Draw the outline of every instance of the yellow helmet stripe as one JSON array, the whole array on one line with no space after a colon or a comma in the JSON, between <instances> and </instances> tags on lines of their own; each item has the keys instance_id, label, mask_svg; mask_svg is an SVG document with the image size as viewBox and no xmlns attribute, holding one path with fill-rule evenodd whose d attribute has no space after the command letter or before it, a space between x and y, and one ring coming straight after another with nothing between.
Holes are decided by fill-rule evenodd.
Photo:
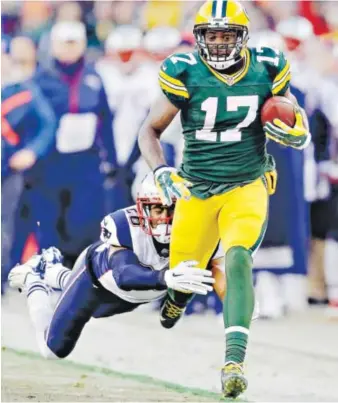
<instances>
[{"instance_id":1,"label":"yellow helmet stripe","mask_svg":"<svg viewBox=\"0 0 338 403\"><path fill-rule=\"evenodd\" d=\"M221 18L226 17L227 1L228 0L213 0L212 5L212 17Z\"/></svg>"}]
</instances>

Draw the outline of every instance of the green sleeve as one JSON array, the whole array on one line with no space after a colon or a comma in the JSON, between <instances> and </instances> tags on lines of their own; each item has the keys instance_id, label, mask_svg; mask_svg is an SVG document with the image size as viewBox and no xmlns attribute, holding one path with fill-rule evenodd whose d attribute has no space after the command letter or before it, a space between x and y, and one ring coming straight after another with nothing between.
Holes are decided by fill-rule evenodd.
<instances>
[{"instance_id":1,"label":"green sleeve","mask_svg":"<svg viewBox=\"0 0 338 403\"><path fill-rule=\"evenodd\" d=\"M182 79L182 72L178 71L175 64L171 61L169 56L163 63L160 69L158 77L160 86L163 92L172 104L176 106L177 108L182 109L186 103L189 98L189 93Z\"/></svg>"},{"instance_id":2,"label":"green sleeve","mask_svg":"<svg viewBox=\"0 0 338 403\"><path fill-rule=\"evenodd\" d=\"M280 52L279 61L277 66L276 67L276 71L274 79L272 85L272 91L273 95L284 95L288 89L290 84L291 76L290 68L290 64L287 60L282 52Z\"/></svg>"}]
</instances>

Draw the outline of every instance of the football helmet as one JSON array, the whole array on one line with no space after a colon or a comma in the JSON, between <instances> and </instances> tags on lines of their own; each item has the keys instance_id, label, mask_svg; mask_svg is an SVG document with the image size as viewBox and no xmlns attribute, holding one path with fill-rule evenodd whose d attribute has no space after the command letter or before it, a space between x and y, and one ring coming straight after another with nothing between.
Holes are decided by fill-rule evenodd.
<instances>
[{"instance_id":1,"label":"football helmet","mask_svg":"<svg viewBox=\"0 0 338 403\"><path fill-rule=\"evenodd\" d=\"M244 52L249 36L249 18L242 4L235 0L208 0L199 10L196 16L193 33L196 39L198 49L201 56L211 67L217 70L223 70L228 68L236 63L244 56ZM208 44L206 41L206 32L209 31L221 31L227 33L236 33L236 38L232 44Z\"/></svg>"},{"instance_id":2,"label":"football helmet","mask_svg":"<svg viewBox=\"0 0 338 403\"><path fill-rule=\"evenodd\" d=\"M283 20L276 25L276 32L280 34L284 39L286 45L289 51L294 51L305 41L314 36L314 32L313 27L310 21L303 17L295 16L288 19Z\"/></svg>"},{"instance_id":3,"label":"football helmet","mask_svg":"<svg viewBox=\"0 0 338 403\"><path fill-rule=\"evenodd\" d=\"M173 204L168 208L167 206L168 216L165 218L161 218L160 223L153 223L154 220L151 216L151 207L153 204L163 206L158 189L155 184L154 176L152 172L147 174L142 182L140 191L138 192L136 202L138 218L143 231L147 234L152 236L160 243L169 244L170 240L172 223L175 203L176 203L176 199L173 200Z\"/></svg>"},{"instance_id":4,"label":"football helmet","mask_svg":"<svg viewBox=\"0 0 338 403\"><path fill-rule=\"evenodd\" d=\"M145 50L152 58L156 60L161 61L176 50L176 48L180 45L181 39L181 35L179 31L175 28L171 27L157 27L150 30L146 33L144 37L143 44Z\"/></svg>"},{"instance_id":5,"label":"football helmet","mask_svg":"<svg viewBox=\"0 0 338 403\"><path fill-rule=\"evenodd\" d=\"M105 43L105 48L106 52L117 55L123 63L129 62L135 52L141 48L142 44L142 39L143 35L141 30L139 28L129 25L123 25L113 30L109 35Z\"/></svg>"}]
</instances>

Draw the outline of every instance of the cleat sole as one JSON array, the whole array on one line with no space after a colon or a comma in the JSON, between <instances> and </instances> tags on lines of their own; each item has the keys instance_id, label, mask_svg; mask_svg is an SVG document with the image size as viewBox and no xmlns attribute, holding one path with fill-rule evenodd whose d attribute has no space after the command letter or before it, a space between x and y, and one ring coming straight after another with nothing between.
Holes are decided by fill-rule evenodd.
<instances>
[{"instance_id":1,"label":"cleat sole","mask_svg":"<svg viewBox=\"0 0 338 403\"><path fill-rule=\"evenodd\" d=\"M235 398L237 397L244 392L247 388L247 382L245 378L240 376L232 376L232 377L225 381L223 385L223 396L226 398Z\"/></svg>"}]
</instances>

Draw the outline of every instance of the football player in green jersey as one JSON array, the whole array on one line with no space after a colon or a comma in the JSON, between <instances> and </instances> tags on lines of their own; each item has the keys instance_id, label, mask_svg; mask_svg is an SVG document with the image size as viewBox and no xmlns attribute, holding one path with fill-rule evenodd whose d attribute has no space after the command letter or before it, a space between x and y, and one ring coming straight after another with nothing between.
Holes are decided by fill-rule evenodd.
<instances>
[{"instance_id":1,"label":"football player in green jersey","mask_svg":"<svg viewBox=\"0 0 338 403\"><path fill-rule=\"evenodd\" d=\"M249 19L242 5L236 0L215 0L204 3L196 16L194 31L197 44L197 52L170 55L163 63L159 75L159 82L163 94L157 101L140 131L139 140L141 151L154 173L164 204L171 205L172 195L178 198L173 225L170 255L170 267L174 267L182 260L197 260L200 267L206 267L220 238L226 253L226 275L227 289L224 301L224 319L226 343L225 362L221 375L222 388L225 396L236 397L247 388L247 380L242 372L254 303L254 294L252 274L252 257L262 241L267 225L268 203L269 196L275 192L277 176L273 159L266 151L266 136L284 145L300 149L306 147L310 140L307 118L289 89L290 67L282 52L268 48L248 49L247 44L249 36ZM185 144L183 162L178 172L173 168L166 165L159 140L162 133L180 110ZM282 95L290 99L297 109L295 127L290 127L277 119L262 126L259 112L266 100L275 95ZM181 316L191 295L171 292L161 309L161 322L164 327L171 328Z\"/></svg>"}]
</instances>

